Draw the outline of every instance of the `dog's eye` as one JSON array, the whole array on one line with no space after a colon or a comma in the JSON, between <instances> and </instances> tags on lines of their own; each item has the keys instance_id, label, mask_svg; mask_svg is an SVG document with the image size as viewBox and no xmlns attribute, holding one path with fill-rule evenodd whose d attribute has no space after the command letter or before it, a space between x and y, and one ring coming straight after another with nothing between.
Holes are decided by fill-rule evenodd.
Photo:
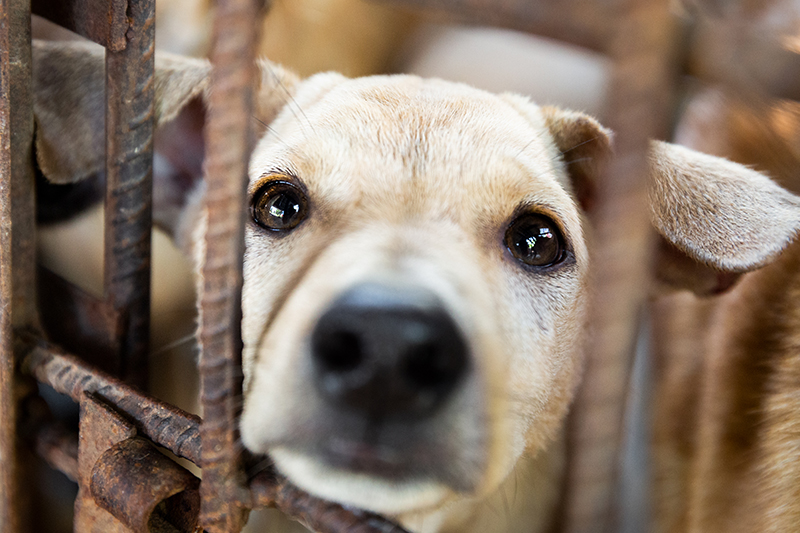
<instances>
[{"instance_id":1,"label":"dog's eye","mask_svg":"<svg viewBox=\"0 0 800 533\"><path fill-rule=\"evenodd\" d=\"M258 190L252 200L251 209L253 218L261 227L274 231L286 231L294 228L305 218L307 210L307 201L304 193L294 184L284 181L271 181Z\"/></svg>"},{"instance_id":2,"label":"dog's eye","mask_svg":"<svg viewBox=\"0 0 800 533\"><path fill-rule=\"evenodd\" d=\"M561 261L565 255L563 241L557 226L551 219L539 214L525 214L516 219L508 228L505 235L506 246L515 258L528 265L540 267L550 266Z\"/></svg>"}]
</instances>

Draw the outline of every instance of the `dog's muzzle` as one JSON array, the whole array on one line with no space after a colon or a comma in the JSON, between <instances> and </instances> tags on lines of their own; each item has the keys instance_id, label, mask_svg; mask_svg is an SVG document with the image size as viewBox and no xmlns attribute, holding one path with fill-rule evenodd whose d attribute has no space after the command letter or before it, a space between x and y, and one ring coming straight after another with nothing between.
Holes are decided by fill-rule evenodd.
<instances>
[{"instance_id":1,"label":"dog's muzzle","mask_svg":"<svg viewBox=\"0 0 800 533\"><path fill-rule=\"evenodd\" d=\"M324 398L338 406L373 421L422 418L430 415L445 402L468 371L470 363L466 341L452 318L435 295L425 289L364 282L350 289L333 302L317 322L311 337L311 352L316 387Z\"/></svg>"}]
</instances>

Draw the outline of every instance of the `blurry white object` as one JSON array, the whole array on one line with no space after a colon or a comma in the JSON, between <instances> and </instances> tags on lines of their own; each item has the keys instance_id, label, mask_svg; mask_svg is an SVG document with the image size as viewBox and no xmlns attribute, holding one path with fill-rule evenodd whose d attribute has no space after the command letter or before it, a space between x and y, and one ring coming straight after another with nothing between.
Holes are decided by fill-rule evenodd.
<instances>
[{"instance_id":1,"label":"blurry white object","mask_svg":"<svg viewBox=\"0 0 800 533\"><path fill-rule=\"evenodd\" d=\"M606 98L610 61L601 54L569 45L519 32L491 28L436 24L424 24L409 39L400 70L426 77L434 77L463 82L493 92L509 91L527 95L540 104L555 104L602 117Z\"/></svg>"}]
</instances>

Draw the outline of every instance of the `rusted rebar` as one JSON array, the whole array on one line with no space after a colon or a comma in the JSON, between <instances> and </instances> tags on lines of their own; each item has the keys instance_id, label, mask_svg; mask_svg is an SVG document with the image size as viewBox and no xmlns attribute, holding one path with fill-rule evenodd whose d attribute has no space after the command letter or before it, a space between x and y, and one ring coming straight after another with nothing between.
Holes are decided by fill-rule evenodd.
<instances>
[{"instance_id":1,"label":"rusted rebar","mask_svg":"<svg viewBox=\"0 0 800 533\"><path fill-rule=\"evenodd\" d=\"M211 533L236 532L241 530L245 519L241 501L246 499L238 433L239 398L241 394L241 294L247 167L252 141L251 123L254 87L256 80L255 52L257 23L261 5L260 0L220 0L217 5L211 59L213 69L208 118L205 133L207 155L205 171L206 183L207 229L205 239L205 256L202 270L203 282L200 298L201 396L205 420L202 427L203 454L201 463L203 469L201 526Z\"/></svg>"},{"instance_id":2,"label":"rusted rebar","mask_svg":"<svg viewBox=\"0 0 800 533\"><path fill-rule=\"evenodd\" d=\"M119 356L118 375L140 387L146 387L149 334L151 225L152 221L152 175L154 108L154 62L155 8L154 0L129 0L124 20L129 26L125 32L126 46L121 51L106 50L106 171L104 288L106 299L122 320L118 351Z\"/></svg>"},{"instance_id":3,"label":"rusted rebar","mask_svg":"<svg viewBox=\"0 0 800 533\"><path fill-rule=\"evenodd\" d=\"M614 61L608 114L610 125L615 131L616 156L598 186L596 206L592 216L594 231L592 246L593 282L590 322L592 329L584 380L573 407L570 431L572 453L568 465L565 531L572 533L616 531L618 516L616 495L625 406L640 315L650 283L652 232L647 198L648 146L650 138L664 138L671 109L672 86L676 77L673 68L676 26L669 9L669 0L627 0L616 14L617 26L608 52Z\"/></svg>"},{"instance_id":4,"label":"rusted rebar","mask_svg":"<svg viewBox=\"0 0 800 533\"><path fill-rule=\"evenodd\" d=\"M53 468L61 472L74 482L78 480L78 437L76 431L67 429L63 424L55 422L47 422L38 427L33 437L33 444L37 455Z\"/></svg>"},{"instance_id":5,"label":"rusted rebar","mask_svg":"<svg viewBox=\"0 0 800 533\"><path fill-rule=\"evenodd\" d=\"M22 468L17 450L18 382L13 344L13 327L35 321L34 258L34 199L31 143L33 138L32 89L31 81L30 12L29 0L0 0L0 220L2 224L0 231L0 522L4 531L15 533L21 530L23 522L20 509L23 492L20 485L20 472Z\"/></svg>"},{"instance_id":6,"label":"rusted rebar","mask_svg":"<svg viewBox=\"0 0 800 533\"><path fill-rule=\"evenodd\" d=\"M28 333L22 333L19 338L18 355L23 357L23 370L60 393L68 396L77 402L82 401L86 392L94 394L112 406L142 435L179 456L198 464L201 460L200 419L168 404L150 398L128 385L91 367L80 359ZM235 494L243 498L237 504L243 508L269 506L278 508L292 518L315 527L320 533L337 533L346 531L343 525L363 523L356 531L363 533L404 533L401 528L382 518L352 510L309 496L287 482L270 469L256 477L251 484L252 495L243 489ZM51 464L69 475L76 475L77 463L76 446L63 431L47 426L36 432L36 441Z\"/></svg>"},{"instance_id":7,"label":"rusted rebar","mask_svg":"<svg viewBox=\"0 0 800 533\"><path fill-rule=\"evenodd\" d=\"M123 382L96 370L81 359L65 352L59 348L24 332L20 336L21 341L17 349L23 361L23 370L48 386L80 403L84 392L92 392L105 399L132 422L140 433L179 456L199 464L200 454L199 418L170 405L151 398Z\"/></svg>"},{"instance_id":8,"label":"rusted rebar","mask_svg":"<svg viewBox=\"0 0 800 533\"><path fill-rule=\"evenodd\" d=\"M613 23L612 17L614 12L609 3L592 0L398 0L392 1L430 11L447 13L451 17L467 23L476 23L486 26L495 26L528 32L594 50L604 51Z\"/></svg>"},{"instance_id":9,"label":"rusted rebar","mask_svg":"<svg viewBox=\"0 0 800 533\"><path fill-rule=\"evenodd\" d=\"M407 533L404 529L380 516L353 509L346 509L336 504L319 500L310 496L292 485L272 471L267 471L258 475L251 482L252 499L251 507L276 507L287 515L310 529L319 533Z\"/></svg>"}]
</instances>

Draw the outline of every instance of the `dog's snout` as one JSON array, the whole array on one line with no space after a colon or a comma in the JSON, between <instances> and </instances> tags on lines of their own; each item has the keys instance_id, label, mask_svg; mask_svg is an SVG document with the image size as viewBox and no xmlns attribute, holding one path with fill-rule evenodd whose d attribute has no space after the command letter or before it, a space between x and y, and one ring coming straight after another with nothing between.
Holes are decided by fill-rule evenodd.
<instances>
[{"instance_id":1,"label":"dog's snout","mask_svg":"<svg viewBox=\"0 0 800 533\"><path fill-rule=\"evenodd\" d=\"M312 334L312 356L317 386L325 397L351 410L357 411L371 418L414 416L424 416L443 403L466 373L469 363L466 343L457 325L434 295L425 290L393 287L374 283L355 286L333 303L319 320Z\"/></svg>"}]
</instances>

